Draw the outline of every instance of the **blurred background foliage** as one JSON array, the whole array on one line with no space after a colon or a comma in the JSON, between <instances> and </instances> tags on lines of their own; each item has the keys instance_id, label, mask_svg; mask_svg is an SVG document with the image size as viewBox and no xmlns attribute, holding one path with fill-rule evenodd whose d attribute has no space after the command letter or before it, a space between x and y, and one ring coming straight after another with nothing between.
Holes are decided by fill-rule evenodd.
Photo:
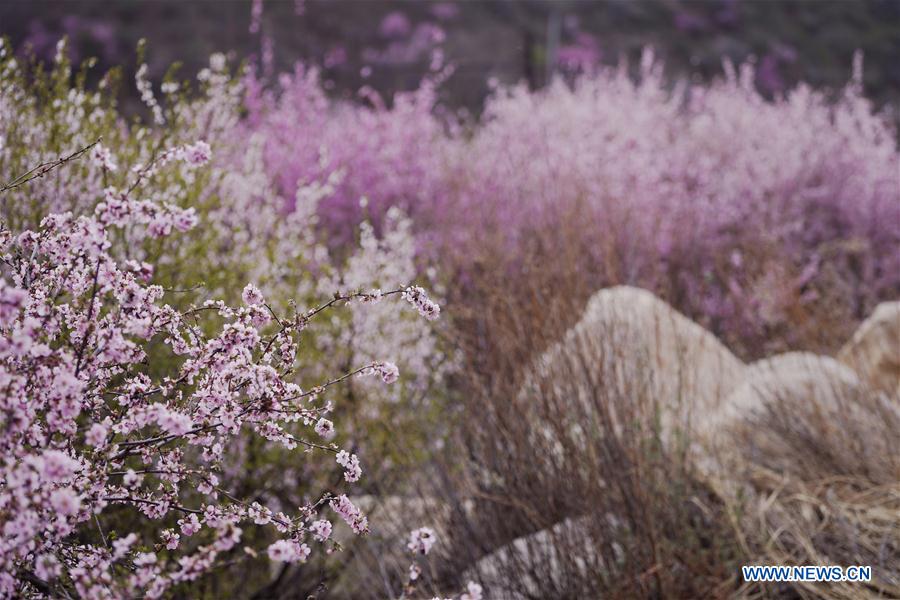
<instances>
[{"instance_id":1,"label":"blurred background foliage","mask_svg":"<svg viewBox=\"0 0 900 600\"><path fill-rule=\"evenodd\" d=\"M751 58L757 62L757 83L763 93L775 94L802 80L816 87L839 88L847 79L854 50L864 51L866 94L880 106L900 99L900 2L893 0L754 1L746 0L628 0L584 1L494 0L455 2L356 0L265 0L254 10L253 1L158 0L153 2L110 2L99 0L0 2L0 30L22 54L31 50L48 61L61 34L69 36L75 62L90 56L99 58L100 74L113 64L133 64L133 50L141 37L154 49L149 72L157 80L174 61L183 61L187 76L202 68L211 52L230 51L235 57L255 56L270 73L283 72L298 60L321 65L326 86L333 94L353 96L361 85L368 85L388 96L394 91L416 89L437 48L456 69L440 89L442 104L477 112L489 90L489 82L512 83L525 80L533 87L543 86L554 73L636 58L643 47L651 45L664 60L670 75L709 78L719 73L724 56L738 62Z\"/></svg>"}]
</instances>

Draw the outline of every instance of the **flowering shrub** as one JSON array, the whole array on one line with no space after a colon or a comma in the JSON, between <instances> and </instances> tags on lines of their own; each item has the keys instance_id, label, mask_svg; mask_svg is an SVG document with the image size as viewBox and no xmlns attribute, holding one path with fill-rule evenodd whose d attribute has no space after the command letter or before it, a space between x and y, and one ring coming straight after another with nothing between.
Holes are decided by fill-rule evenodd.
<instances>
[{"instance_id":1,"label":"flowering shrub","mask_svg":"<svg viewBox=\"0 0 900 600\"><path fill-rule=\"evenodd\" d=\"M53 68L34 76L0 45L0 168L11 176L93 144L88 160L72 161L0 196L0 212L11 231L35 228L46 213L72 211L79 214L94 207L109 186L129 187L134 174L122 165L149 166L140 184L146 195L192 210L206 224L176 237L133 239L125 230L114 236L110 252L117 257L140 260L154 266L154 281L170 291L165 300L181 307L213 297L237 303L246 280L257 282L273 302L295 301L312 306L336 292L391 287L416 279L419 273L413 261L415 249L410 223L399 209L381 217L377 233L365 224L346 228L347 243L333 253L319 231L319 205L342 193L344 170L324 164L314 174L289 188L279 186L266 174L266 132L250 132L242 120L244 81L233 78L223 55L213 55L208 68L198 73L198 93L169 73L157 94L139 67L136 79L152 122L160 115L165 125L152 127L139 118L128 126L114 99L115 71L102 78L96 91L86 88L83 76L74 77L61 42ZM392 348L393 360L404 375L399 385L383 392L370 385L365 388L398 407L411 397L419 398L440 374L443 358L427 323L412 317L398 319L387 306L358 306L319 327L309 340L316 353L330 356L335 364L349 365L359 355L374 359L386 347ZM209 168L197 169L189 162L162 155L167 147L201 156L211 154ZM394 428L402 415L382 413ZM311 384L327 374L309 372ZM287 203L294 208L288 215L282 210Z\"/></svg>"},{"instance_id":2,"label":"flowering shrub","mask_svg":"<svg viewBox=\"0 0 900 600\"><path fill-rule=\"evenodd\" d=\"M369 485L358 455L369 456L370 476L392 467L378 434L367 424L376 418L398 443L397 430L419 436L425 413L405 410L411 397L419 404L440 370L434 337L417 311L433 319L439 309L416 287L394 287L417 278L409 220L396 210L385 218L380 236L363 223L358 238L333 255L320 240L316 225L317 204L331 195L342 174L328 171L289 192L295 210L284 215L285 201L263 172L260 135L245 139L240 120L242 89L219 54L199 76L200 94L188 94L188 85L167 76L159 99L140 68L136 82L155 127L139 119L127 126L111 95L115 74L106 75L97 90L88 90L80 76L73 81L62 43L52 70L33 77L0 45L0 167L4 174L0 202L10 259L2 276L33 272L4 288L4 347L27 354L3 354L3 369L22 386L14 410L48 383L73 371L63 358L83 347L76 388L65 396L65 419L49 400L33 409L9 445L36 444L35 455L11 453L1 491L15 494L15 510L1 511L5 528L25 527L3 554L6 590L23 585L53 595L78 585L94 594L106 587L111 595L153 594L197 578L215 565L239 570L241 562L215 555L234 552L238 527L248 551L242 561L258 560L253 547L271 548L262 555L290 563L305 560L314 543L332 544L332 522L306 510L330 508L357 534L368 530L368 521L346 495L321 492L335 487L335 471L344 484ZM38 476L43 449L64 452L74 462L54 486ZM73 512L45 537L45 512L56 506ZM304 368L291 368L299 333L314 316L317 326L304 330ZM348 304L347 311L306 315L297 306ZM399 315L386 296L405 296L414 309ZM159 553L137 566L128 547ZM75 535L87 553L63 553ZM135 566L144 567L140 581L123 576ZM317 451L298 462L293 447ZM286 306L291 317L278 316L269 307ZM49 497L29 499L33 489L46 489ZM122 553L103 554L124 538ZM152 519L135 520L132 508ZM317 400L327 387L329 401ZM207 518L205 506L219 507Z\"/></svg>"},{"instance_id":3,"label":"flowering shrub","mask_svg":"<svg viewBox=\"0 0 900 600\"><path fill-rule=\"evenodd\" d=\"M323 90L317 69L298 65L293 73L282 74L275 89L266 88L261 81L249 76L246 81L249 130L265 139L265 170L292 205L292 196L298 185L320 179L337 170L342 176L333 193L322 201L320 215L335 241L346 243L355 224L368 215L380 225L382 216L392 206L413 214L442 191L431 184L442 171L441 156L436 150L444 139L442 122L435 117L435 81L427 80L415 91L395 94L390 107L371 90L360 90L364 105L331 101ZM368 200L362 207L359 201L362 196Z\"/></svg>"},{"instance_id":4,"label":"flowering shrub","mask_svg":"<svg viewBox=\"0 0 900 600\"><path fill-rule=\"evenodd\" d=\"M821 325L824 307L840 307L848 324L866 315L880 299L895 297L900 290L900 156L891 122L876 115L861 93L859 74L833 103L826 94L802 85L769 103L753 87L753 69L747 64L737 72L726 64L726 78L708 86L668 87L659 64L647 53L637 82L623 69L606 69L575 79L571 87L560 81L537 94L520 87L496 91L471 141L462 144L457 161L466 181L453 212L468 216L460 226L469 231L486 222L509 237L548 228L568 213L592 225L595 234L585 240L595 265L584 274L600 283L633 283L654 290L743 349L756 354L768 340L790 345L810 343L790 336L804 333L803 319Z\"/></svg>"},{"instance_id":5,"label":"flowering shrub","mask_svg":"<svg viewBox=\"0 0 900 600\"><path fill-rule=\"evenodd\" d=\"M357 298L367 302L400 293L422 314L432 319L439 310L418 287L338 296L319 308L278 317L254 285L244 287L242 307L232 307L212 300L183 312L160 302L164 289L147 283L153 268L137 261L118 262L110 253L112 236L126 228L135 239L167 236L174 230L189 231L197 222L192 210L133 197L137 184L125 191L110 189L91 215L53 214L42 220L40 228L13 235L5 229L1 242L4 278L0 284L0 379L5 390L2 400L4 462L0 479L0 520L2 527L0 594L7 597L36 591L53 596L70 587L85 597L162 596L170 586L197 578L240 542L244 524L274 527L281 537L266 549L270 560L304 562L312 552L306 541L328 543L332 523L318 517L326 503L358 534L367 532L367 520L346 496L327 492L290 515L234 496L222 485L218 475L229 440L245 429L291 450L299 446L334 452L347 482L356 482L363 473L357 455L316 439L333 436L333 424L324 418L333 407L320 399L327 388L351 376L372 374L391 384L399 378L396 365L376 362L306 390L288 380L297 369L298 334L326 308ZM160 523L149 537L103 526L103 516L112 509L122 507ZM171 371L154 376L145 364L151 346L164 346L174 357ZM208 160L208 147L200 142L162 154L196 164ZM216 313L222 323L211 336L202 329L196 315L206 312ZM315 428L318 435L297 436L293 423ZM109 161L103 150L93 153L96 160Z\"/></svg>"},{"instance_id":6,"label":"flowering shrub","mask_svg":"<svg viewBox=\"0 0 900 600\"><path fill-rule=\"evenodd\" d=\"M877 114L862 93L859 70L846 88L833 95L802 85L769 101L756 91L752 66L725 66L723 78L709 85L669 85L658 62L648 51L636 76L627 68L601 68L534 92L524 86L496 87L478 122L467 128L436 106L430 82L414 93L397 94L390 105L361 106L327 100L314 69L301 69L281 79L276 93L255 84L248 87L248 102L254 109L251 128L267 138L266 171L284 190L318 175L323 164L344 174L335 194L321 204L319 215L345 238L364 213L355 200L364 193L370 199L366 211L377 221L388 206L401 206L414 220L419 249L463 281L479 270L477 262L501 249L508 257L508 268L524 271L522 257L538 237L573 235L568 220L580 224L579 236L588 252L583 270L594 288L621 282L650 288L718 333L746 354L761 354L767 347L830 346L850 331L835 331L836 339L818 340L823 318L851 325L900 289L900 158L891 121ZM484 242L499 238L503 243L489 249Z\"/></svg>"}]
</instances>

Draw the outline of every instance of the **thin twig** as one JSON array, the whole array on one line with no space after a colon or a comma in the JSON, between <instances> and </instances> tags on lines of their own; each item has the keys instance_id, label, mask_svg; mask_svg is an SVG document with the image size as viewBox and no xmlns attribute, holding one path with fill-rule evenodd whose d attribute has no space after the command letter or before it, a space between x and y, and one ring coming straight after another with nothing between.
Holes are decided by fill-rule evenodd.
<instances>
[{"instance_id":1,"label":"thin twig","mask_svg":"<svg viewBox=\"0 0 900 600\"><path fill-rule=\"evenodd\" d=\"M45 162L33 168L27 172L17 177L0 188L0 193L2 193L25 184L35 179L42 177L54 169L78 158L99 143L103 139L99 137L96 141L66 156L62 156L53 161Z\"/></svg>"}]
</instances>

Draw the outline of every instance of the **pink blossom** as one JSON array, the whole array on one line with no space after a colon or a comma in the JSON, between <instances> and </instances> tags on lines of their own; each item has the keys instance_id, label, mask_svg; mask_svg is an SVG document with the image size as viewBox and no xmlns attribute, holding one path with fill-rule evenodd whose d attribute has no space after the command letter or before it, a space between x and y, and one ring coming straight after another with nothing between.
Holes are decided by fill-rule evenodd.
<instances>
[{"instance_id":1,"label":"pink blossom","mask_svg":"<svg viewBox=\"0 0 900 600\"><path fill-rule=\"evenodd\" d=\"M264 525L270 523L272 519L270 510L261 506L259 503L255 502L248 508L248 516L258 525Z\"/></svg>"},{"instance_id":2,"label":"pink blossom","mask_svg":"<svg viewBox=\"0 0 900 600\"><path fill-rule=\"evenodd\" d=\"M262 304L266 301L258 288L252 284L248 283L243 290L242 297L243 302L248 305L257 305Z\"/></svg>"},{"instance_id":3,"label":"pink blossom","mask_svg":"<svg viewBox=\"0 0 900 600\"><path fill-rule=\"evenodd\" d=\"M67 454L63 452L55 450L48 450L43 453L43 466L42 473L44 480L50 483L58 483L67 480L79 467L79 463Z\"/></svg>"},{"instance_id":4,"label":"pink blossom","mask_svg":"<svg viewBox=\"0 0 900 600\"><path fill-rule=\"evenodd\" d=\"M182 534L186 536L191 536L198 532L201 528L200 522L196 514L190 514L190 515L179 520L178 523Z\"/></svg>"},{"instance_id":5,"label":"pink blossom","mask_svg":"<svg viewBox=\"0 0 900 600\"><path fill-rule=\"evenodd\" d=\"M375 370L382 379L385 384L390 384L396 382L399 377L399 369L394 363L388 362L384 362L375 366Z\"/></svg>"},{"instance_id":6,"label":"pink blossom","mask_svg":"<svg viewBox=\"0 0 900 600\"><path fill-rule=\"evenodd\" d=\"M455 2L451 2L438 2L431 5L431 13L437 18L443 20L447 20L455 18L459 12L459 8Z\"/></svg>"},{"instance_id":7,"label":"pink blossom","mask_svg":"<svg viewBox=\"0 0 900 600\"><path fill-rule=\"evenodd\" d=\"M194 228L198 222L198 218L194 209L192 208L174 212L173 225L176 230L182 232L186 232Z\"/></svg>"},{"instance_id":8,"label":"pink blossom","mask_svg":"<svg viewBox=\"0 0 900 600\"><path fill-rule=\"evenodd\" d=\"M393 11L386 15L382 20L379 26L379 30L382 36L387 37L403 37L409 34L411 30L411 25L407 16L403 13L399 11Z\"/></svg>"},{"instance_id":9,"label":"pink blossom","mask_svg":"<svg viewBox=\"0 0 900 600\"><path fill-rule=\"evenodd\" d=\"M123 483L126 487L131 488L138 486L141 482L143 478L143 474L139 474L133 469L128 469L123 476Z\"/></svg>"},{"instance_id":10,"label":"pink blossom","mask_svg":"<svg viewBox=\"0 0 900 600\"><path fill-rule=\"evenodd\" d=\"M322 542L323 542L331 536L332 528L331 522L327 520L316 520L310 525L310 529L314 534L316 540Z\"/></svg>"},{"instance_id":11,"label":"pink blossom","mask_svg":"<svg viewBox=\"0 0 900 600\"><path fill-rule=\"evenodd\" d=\"M135 533L129 533L126 537L116 540L112 543L113 549L113 556L114 560L120 559L126 555L134 544L137 542L138 538Z\"/></svg>"},{"instance_id":12,"label":"pink blossom","mask_svg":"<svg viewBox=\"0 0 900 600\"><path fill-rule=\"evenodd\" d=\"M469 581L466 586L466 591L460 596L459 600L483 600L483 590L482 586L475 582Z\"/></svg>"},{"instance_id":13,"label":"pink blossom","mask_svg":"<svg viewBox=\"0 0 900 600\"><path fill-rule=\"evenodd\" d=\"M161 428L170 434L178 436L183 435L193 428L193 422L187 415L171 410L163 410L158 418L158 423Z\"/></svg>"},{"instance_id":14,"label":"pink blossom","mask_svg":"<svg viewBox=\"0 0 900 600\"><path fill-rule=\"evenodd\" d=\"M354 504L349 499L346 495L342 495L337 498L330 501L330 506L351 528L356 534L368 533L368 520Z\"/></svg>"},{"instance_id":15,"label":"pink blossom","mask_svg":"<svg viewBox=\"0 0 900 600\"><path fill-rule=\"evenodd\" d=\"M35 575L45 581L53 580L61 574L62 570L61 566L57 558L51 554L40 554L35 561Z\"/></svg>"},{"instance_id":16,"label":"pink blossom","mask_svg":"<svg viewBox=\"0 0 900 600\"><path fill-rule=\"evenodd\" d=\"M27 297L27 291L8 285L5 280L0 279L0 326L7 326L17 313L23 302Z\"/></svg>"},{"instance_id":17,"label":"pink blossom","mask_svg":"<svg viewBox=\"0 0 900 600\"><path fill-rule=\"evenodd\" d=\"M320 418L317 422L315 426L315 431L322 437L327 440L329 440L333 438L335 434L334 424L329 420L324 418Z\"/></svg>"},{"instance_id":18,"label":"pink blossom","mask_svg":"<svg viewBox=\"0 0 900 600\"><path fill-rule=\"evenodd\" d=\"M91 151L91 157L95 165L105 170L113 172L117 170L117 166L112 157L110 150L106 147L99 143L97 143Z\"/></svg>"},{"instance_id":19,"label":"pink blossom","mask_svg":"<svg viewBox=\"0 0 900 600\"><path fill-rule=\"evenodd\" d=\"M178 547L180 540L180 535L174 531L170 529L166 529L161 532L160 536L164 543L166 548L170 550L174 550Z\"/></svg>"},{"instance_id":20,"label":"pink blossom","mask_svg":"<svg viewBox=\"0 0 900 600\"><path fill-rule=\"evenodd\" d=\"M71 516L77 513L81 507L81 499L71 488L61 488L51 493L50 498L50 504L56 512L63 516Z\"/></svg>"},{"instance_id":21,"label":"pink blossom","mask_svg":"<svg viewBox=\"0 0 900 600\"><path fill-rule=\"evenodd\" d=\"M344 476L347 482L352 482L358 481L362 473L358 458L356 454L350 454L345 450L341 450L336 457L336 462L345 468Z\"/></svg>"},{"instance_id":22,"label":"pink blossom","mask_svg":"<svg viewBox=\"0 0 900 600\"><path fill-rule=\"evenodd\" d=\"M85 436L85 442L89 445L98 448L102 447L105 445L108 434L107 428L101 423L93 423L91 426Z\"/></svg>"},{"instance_id":23,"label":"pink blossom","mask_svg":"<svg viewBox=\"0 0 900 600\"><path fill-rule=\"evenodd\" d=\"M310 548L305 544L290 540L278 540L269 546L267 552L270 559L279 562L305 562L310 554Z\"/></svg>"},{"instance_id":24,"label":"pink blossom","mask_svg":"<svg viewBox=\"0 0 900 600\"><path fill-rule=\"evenodd\" d=\"M432 547L436 543L436 538L433 530L427 527L422 527L411 532L407 546L410 551L417 554L428 554Z\"/></svg>"},{"instance_id":25,"label":"pink blossom","mask_svg":"<svg viewBox=\"0 0 900 600\"><path fill-rule=\"evenodd\" d=\"M252 34L256 34L260 32L263 12L263 0L253 0L251 6L251 18L249 28L249 32Z\"/></svg>"},{"instance_id":26,"label":"pink blossom","mask_svg":"<svg viewBox=\"0 0 900 600\"><path fill-rule=\"evenodd\" d=\"M413 286L406 288L402 297L415 307L420 314L429 320L434 320L438 318L440 314L440 306L436 303L429 299L424 289L419 286Z\"/></svg>"},{"instance_id":27,"label":"pink blossom","mask_svg":"<svg viewBox=\"0 0 900 600\"><path fill-rule=\"evenodd\" d=\"M200 166L208 162L211 156L211 149L208 143L204 141L198 141L193 144L185 146L182 153L185 161L190 165L195 167Z\"/></svg>"}]
</instances>

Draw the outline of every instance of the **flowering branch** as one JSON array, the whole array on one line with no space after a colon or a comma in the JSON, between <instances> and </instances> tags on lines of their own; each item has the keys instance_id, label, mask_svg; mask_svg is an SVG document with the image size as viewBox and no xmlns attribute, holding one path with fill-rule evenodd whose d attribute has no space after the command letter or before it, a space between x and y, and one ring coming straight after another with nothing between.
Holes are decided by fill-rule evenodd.
<instances>
[{"instance_id":1,"label":"flowering branch","mask_svg":"<svg viewBox=\"0 0 900 600\"><path fill-rule=\"evenodd\" d=\"M98 144L99 144L102 138L98 139L84 147L66 156L62 156L55 160L42 163L33 168L27 172L12 180L0 188L0 193L7 191L25 184L33 180L44 177L48 173L57 168L69 162L77 159Z\"/></svg>"},{"instance_id":2,"label":"flowering branch","mask_svg":"<svg viewBox=\"0 0 900 600\"><path fill-rule=\"evenodd\" d=\"M305 562L312 551L310 544L327 542L333 525L321 514L328 507L358 535L368 532L368 520L346 495L329 492L292 516L225 493L218 476L229 441L244 429L290 450L301 445L333 454L348 484L363 476L359 458L335 444L312 442L297 430L306 426L326 441L335 435L335 425L324 416L333 409L310 404L325 390L352 377L373 375L390 385L400 377L396 365L376 360L306 391L284 377L294 371L298 335L314 316L344 300L371 302L399 293L427 318L435 318L440 309L418 288L339 294L323 305L289 319L278 317L255 286L247 285L238 308L216 301L182 313L161 302L164 288L146 283L149 267L128 263L123 267L109 254L111 230L127 227L135 237L157 238L193 228L198 222L192 210L130 197L130 193L107 189L105 198L89 216L49 215L37 230L0 238L0 254L8 272L0 280L0 420L0 449L6 458L0 469L0 597L53 588L58 582L83 597L160 597L173 585L192 580L221 563L217 557L237 545L247 524L275 527L279 539L267 547L269 559L285 562ZM104 532L99 520L108 504L131 506L148 519L172 522L178 527L154 531L154 539L141 539L137 533ZM165 158L140 171L138 180L171 159L201 164L208 156L208 147L199 142L164 153ZM157 365L165 374L152 377L146 373L147 358L161 342L179 359ZM223 324L209 337L199 325L200 316L211 311L222 317ZM70 543L84 527L99 530L98 544ZM106 171L116 167L111 157L99 150L94 157ZM182 546L181 541L202 531L207 544ZM138 546L166 548L167 554L135 551ZM267 337L262 330L274 321L280 329Z\"/></svg>"}]
</instances>

